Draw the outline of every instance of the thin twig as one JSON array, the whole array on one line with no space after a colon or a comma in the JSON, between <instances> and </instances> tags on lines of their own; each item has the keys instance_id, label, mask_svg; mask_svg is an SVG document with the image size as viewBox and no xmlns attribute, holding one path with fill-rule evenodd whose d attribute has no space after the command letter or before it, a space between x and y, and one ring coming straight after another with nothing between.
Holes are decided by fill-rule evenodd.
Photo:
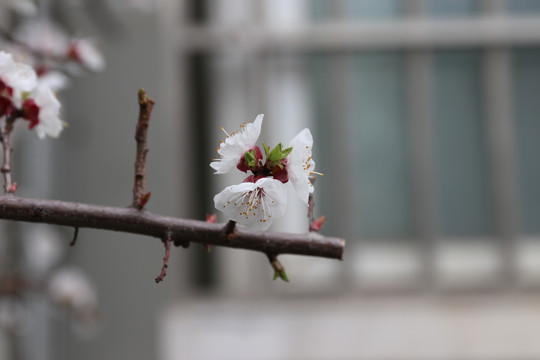
<instances>
[{"instance_id":1,"label":"thin twig","mask_svg":"<svg viewBox=\"0 0 540 360\"><path fill-rule=\"evenodd\" d=\"M21 197L11 195L0 195L0 219L53 224L72 227L104 229L153 236L161 239L169 234L174 239L189 241L204 244L234 248L239 248L273 254L294 254L338 259L342 259L345 241L339 238L326 237L318 233L296 234L268 232L236 231L233 239L223 236L224 225L211 223L204 221L191 220L162 216L146 212L141 212L132 208L111 207L51 200L40 200Z\"/></svg>"},{"instance_id":2,"label":"thin twig","mask_svg":"<svg viewBox=\"0 0 540 360\"><path fill-rule=\"evenodd\" d=\"M308 213L309 227L309 231L313 232L317 232L321 230L322 227L326 221L326 217L324 215L320 216L316 219L314 217L314 207L315 203L314 200L313 193L309 193L308 204ZM315 181L315 179L311 179L312 185Z\"/></svg>"},{"instance_id":3,"label":"thin twig","mask_svg":"<svg viewBox=\"0 0 540 360\"><path fill-rule=\"evenodd\" d=\"M160 275L156 277L155 282L158 283L164 280L164 278L166 275L166 271L168 267L168 262L170 254L170 248L171 242L172 240L170 235L164 239L163 244L164 242L165 254L163 260L163 264Z\"/></svg>"},{"instance_id":4,"label":"thin twig","mask_svg":"<svg viewBox=\"0 0 540 360\"><path fill-rule=\"evenodd\" d=\"M8 115L5 121L5 125L4 129L0 129L0 139L2 143L3 153L3 164L1 169L4 179L4 193L12 193L15 191L16 185L12 184L10 158L11 158L10 135L13 128L13 124L15 120L20 114L17 112L13 112L12 114Z\"/></svg>"},{"instance_id":5,"label":"thin twig","mask_svg":"<svg viewBox=\"0 0 540 360\"><path fill-rule=\"evenodd\" d=\"M76 227L74 229L74 235L72 240L69 245L72 246L74 246L76 243L78 236L79 229L80 228Z\"/></svg>"},{"instance_id":6,"label":"thin twig","mask_svg":"<svg viewBox=\"0 0 540 360\"><path fill-rule=\"evenodd\" d=\"M154 104L153 100L147 97L147 93L144 89L140 89L138 93L139 115L136 130L135 138L137 145L135 167L135 172L132 207L141 210L149 199L149 193L145 193L146 183L146 156L148 151L147 142L147 135L149 123Z\"/></svg>"}]
</instances>

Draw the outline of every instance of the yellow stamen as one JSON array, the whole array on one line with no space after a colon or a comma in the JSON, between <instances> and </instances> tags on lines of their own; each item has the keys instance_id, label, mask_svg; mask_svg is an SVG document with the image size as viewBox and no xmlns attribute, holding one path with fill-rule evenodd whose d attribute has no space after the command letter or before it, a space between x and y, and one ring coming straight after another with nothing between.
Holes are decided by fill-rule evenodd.
<instances>
[{"instance_id":1,"label":"yellow stamen","mask_svg":"<svg viewBox=\"0 0 540 360\"><path fill-rule=\"evenodd\" d=\"M318 172L314 171L310 172L310 175L315 174L322 176L326 176L324 175L326 174Z\"/></svg>"},{"instance_id":2,"label":"yellow stamen","mask_svg":"<svg viewBox=\"0 0 540 360\"><path fill-rule=\"evenodd\" d=\"M222 126L221 129L227 136L227 137L231 137L230 136L227 132Z\"/></svg>"}]
</instances>

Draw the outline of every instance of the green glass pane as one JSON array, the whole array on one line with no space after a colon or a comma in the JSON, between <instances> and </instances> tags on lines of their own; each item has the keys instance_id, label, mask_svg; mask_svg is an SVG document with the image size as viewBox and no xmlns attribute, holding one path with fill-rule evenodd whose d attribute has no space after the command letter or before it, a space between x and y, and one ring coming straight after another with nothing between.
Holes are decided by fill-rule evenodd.
<instances>
[{"instance_id":1,"label":"green glass pane","mask_svg":"<svg viewBox=\"0 0 540 360\"><path fill-rule=\"evenodd\" d=\"M478 0L428 0L428 8L430 13L435 16L465 16L474 15L478 13L480 9L480 5Z\"/></svg>"},{"instance_id":2,"label":"green glass pane","mask_svg":"<svg viewBox=\"0 0 540 360\"><path fill-rule=\"evenodd\" d=\"M360 232L364 237L375 238L410 237L413 232L414 222L411 173L404 94L404 55L398 52L355 54L352 77L351 102L351 109L347 124L349 129L347 141L351 143L357 164L351 169L356 185L351 194L355 202L357 211L353 220L359 225Z\"/></svg>"},{"instance_id":3,"label":"green glass pane","mask_svg":"<svg viewBox=\"0 0 540 360\"><path fill-rule=\"evenodd\" d=\"M540 49L522 49L513 51L513 61L514 97L516 150L518 177L519 197L521 224L521 231L526 234L540 234L540 228Z\"/></svg>"},{"instance_id":4,"label":"green glass pane","mask_svg":"<svg viewBox=\"0 0 540 360\"><path fill-rule=\"evenodd\" d=\"M481 53L477 51L439 51L434 53L433 70L433 123L434 121L436 170L440 224L440 232L445 236L467 237L472 236L485 236L493 233L492 192L488 162L486 138L486 128L482 113L481 62Z\"/></svg>"},{"instance_id":5,"label":"green glass pane","mask_svg":"<svg viewBox=\"0 0 540 360\"><path fill-rule=\"evenodd\" d=\"M540 12L540 0L507 0L507 7L510 12L518 14L525 13L536 12Z\"/></svg>"}]
</instances>

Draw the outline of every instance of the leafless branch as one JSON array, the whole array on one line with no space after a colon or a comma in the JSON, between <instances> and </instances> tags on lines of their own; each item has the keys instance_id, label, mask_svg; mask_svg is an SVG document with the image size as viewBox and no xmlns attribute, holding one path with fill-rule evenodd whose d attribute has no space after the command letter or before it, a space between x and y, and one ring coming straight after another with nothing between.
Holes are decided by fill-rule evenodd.
<instances>
[{"instance_id":1,"label":"leafless branch","mask_svg":"<svg viewBox=\"0 0 540 360\"><path fill-rule=\"evenodd\" d=\"M229 237L224 230L224 225L201 221L167 217L131 208L112 207L50 200L42 200L19 197L12 194L0 195L0 219L61 225L70 227L89 228L118 231L152 236L161 239L170 234L173 240L183 243L189 242L258 251L267 254L292 254L323 257L337 259L342 259L345 242L343 239L323 236L317 233L297 234L243 231L237 230L234 237Z\"/></svg>"},{"instance_id":2,"label":"leafless branch","mask_svg":"<svg viewBox=\"0 0 540 360\"><path fill-rule=\"evenodd\" d=\"M137 144L132 206L125 208L94 205L51 200L42 200L19 197L13 194L10 174L9 153L9 135L15 117L7 119L5 128L0 135L4 150L4 164L2 168L5 182L5 194L0 196L0 219L61 225L76 228L71 245L76 241L79 228L91 228L124 232L152 236L160 239L164 242L165 252L161 274L156 278L156 282L162 281L166 274L171 242L178 246L188 247L191 242L199 243L209 249L210 245L259 251L266 254L277 276L288 282L284 268L276 257L281 254L291 254L322 257L342 260L345 243L343 239L322 236L314 231L304 234L296 234L243 231L237 229L234 220L224 224L215 224L215 216L209 216L207 221L180 219L153 214L143 209L151 193L145 193L146 177L147 131L154 103L142 88L138 93L139 115L135 137ZM313 200L310 196L309 216L310 220L310 230L313 230Z\"/></svg>"}]
</instances>

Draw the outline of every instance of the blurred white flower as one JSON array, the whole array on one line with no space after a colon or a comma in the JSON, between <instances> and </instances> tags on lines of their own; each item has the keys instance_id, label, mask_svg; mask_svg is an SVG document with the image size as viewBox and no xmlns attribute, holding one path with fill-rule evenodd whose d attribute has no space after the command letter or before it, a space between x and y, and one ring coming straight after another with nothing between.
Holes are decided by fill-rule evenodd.
<instances>
[{"instance_id":1,"label":"blurred white flower","mask_svg":"<svg viewBox=\"0 0 540 360\"><path fill-rule=\"evenodd\" d=\"M228 219L236 221L239 225L244 225L255 230L264 230L268 229L273 221L283 216L285 213L287 205L287 190L285 185L280 181L269 177L260 179L255 182L245 182L240 184L227 187L221 192L214 197L215 207L226 215Z\"/></svg>"},{"instance_id":2,"label":"blurred white flower","mask_svg":"<svg viewBox=\"0 0 540 360\"><path fill-rule=\"evenodd\" d=\"M221 158L214 161L209 165L216 171L215 174L224 174L235 168L239 163L241 158L245 155L245 152L251 150L255 145L261 132L261 128L264 115L260 113L252 123L245 124L241 125L241 129L237 132L231 134L227 134L227 137L223 143L222 141L217 151Z\"/></svg>"},{"instance_id":3,"label":"blurred white flower","mask_svg":"<svg viewBox=\"0 0 540 360\"><path fill-rule=\"evenodd\" d=\"M63 268L54 273L50 279L48 289L50 298L55 304L68 307L76 311L93 311L97 308L98 302L97 292L86 276L80 270L72 268Z\"/></svg>"},{"instance_id":4,"label":"blurred white flower","mask_svg":"<svg viewBox=\"0 0 540 360\"><path fill-rule=\"evenodd\" d=\"M88 69L95 72L99 72L105 70L105 62L104 58L102 54L98 49L93 41L89 39L72 39L69 44L68 56Z\"/></svg>"},{"instance_id":5,"label":"blurred white flower","mask_svg":"<svg viewBox=\"0 0 540 360\"><path fill-rule=\"evenodd\" d=\"M0 80L7 86L12 88L14 92L31 91L37 84L37 77L36 73L32 67L26 64L18 62L15 62L12 55L3 51L0 51Z\"/></svg>"},{"instance_id":6,"label":"blurred white flower","mask_svg":"<svg viewBox=\"0 0 540 360\"><path fill-rule=\"evenodd\" d=\"M71 85L71 79L64 74L60 72L56 71L47 71L38 77L38 82L39 86L49 87L53 91L59 91L67 88Z\"/></svg>"},{"instance_id":7,"label":"blurred white flower","mask_svg":"<svg viewBox=\"0 0 540 360\"><path fill-rule=\"evenodd\" d=\"M25 22L16 30L14 35L16 39L27 46L33 51L37 52L44 55L56 57L66 57L68 50L69 38L59 27L48 21L31 19Z\"/></svg>"},{"instance_id":8,"label":"blurred white flower","mask_svg":"<svg viewBox=\"0 0 540 360\"><path fill-rule=\"evenodd\" d=\"M32 90L37 84L37 76L33 68L25 64L14 62L12 55L3 51L0 51L0 117L11 113L15 108L19 108L21 104L23 93Z\"/></svg>"},{"instance_id":9,"label":"blurred white flower","mask_svg":"<svg viewBox=\"0 0 540 360\"><path fill-rule=\"evenodd\" d=\"M38 10L37 6L35 2L31 0L8 0L8 6L9 6L15 11L25 16L32 16L37 14Z\"/></svg>"},{"instance_id":10,"label":"blurred white flower","mask_svg":"<svg viewBox=\"0 0 540 360\"><path fill-rule=\"evenodd\" d=\"M24 236L24 255L27 267L34 273L39 276L43 276L55 266L63 255L63 248L59 242L59 236L58 232L49 226L34 226L28 229L28 233Z\"/></svg>"},{"instance_id":11,"label":"blurred white flower","mask_svg":"<svg viewBox=\"0 0 540 360\"><path fill-rule=\"evenodd\" d=\"M53 137L57 137L63 129L63 123L59 117L60 103L50 88L46 86L38 86L28 97L23 104L23 118L30 121L29 129L35 129L39 138L43 138L47 135Z\"/></svg>"}]
</instances>

